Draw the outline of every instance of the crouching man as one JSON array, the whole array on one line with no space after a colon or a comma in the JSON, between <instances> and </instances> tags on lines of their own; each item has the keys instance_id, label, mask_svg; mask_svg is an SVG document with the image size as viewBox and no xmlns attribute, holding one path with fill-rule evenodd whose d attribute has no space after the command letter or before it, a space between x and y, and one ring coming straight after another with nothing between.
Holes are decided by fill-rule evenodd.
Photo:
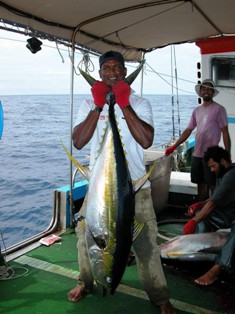
<instances>
[{"instance_id":1,"label":"crouching man","mask_svg":"<svg viewBox=\"0 0 235 314\"><path fill-rule=\"evenodd\" d=\"M195 215L192 219L187 222L183 229L184 234L188 234L208 232L213 232L219 229L224 229L231 228L230 235L225 243L216 256L215 263L210 270L194 281L198 284L203 285L209 285L216 281L223 270L230 272L234 272L235 264L235 168L232 164L229 152L218 146L214 146L209 148L208 148L204 155L204 159L208 164L210 170L216 174L217 178L216 188L214 194L206 201L204 203L202 207Z\"/></svg>"}]
</instances>

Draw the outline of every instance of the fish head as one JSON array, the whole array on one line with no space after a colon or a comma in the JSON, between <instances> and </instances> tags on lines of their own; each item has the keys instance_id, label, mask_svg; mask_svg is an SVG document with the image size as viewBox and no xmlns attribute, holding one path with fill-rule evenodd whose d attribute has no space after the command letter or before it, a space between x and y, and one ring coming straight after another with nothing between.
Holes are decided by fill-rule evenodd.
<instances>
[{"instance_id":1,"label":"fish head","mask_svg":"<svg viewBox=\"0 0 235 314\"><path fill-rule=\"evenodd\" d=\"M91 268L94 279L97 284L102 287L104 291L112 291L113 289L112 283L113 279L112 269L114 261L113 250L108 248L111 245L107 243L107 239L103 236L99 236L93 237L88 227L86 230L86 240L89 258Z\"/></svg>"}]
</instances>

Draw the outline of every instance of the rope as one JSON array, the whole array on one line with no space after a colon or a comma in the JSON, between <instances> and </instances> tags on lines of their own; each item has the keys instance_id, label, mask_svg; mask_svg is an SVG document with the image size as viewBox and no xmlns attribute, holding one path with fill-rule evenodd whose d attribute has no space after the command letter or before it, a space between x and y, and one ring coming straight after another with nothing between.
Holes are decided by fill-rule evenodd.
<instances>
[{"instance_id":1,"label":"rope","mask_svg":"<svg viewBox=\"0 0 235 314\"><path fill-rule=\"evenodd\" d=\"M172 67L173 61L173 55L172 51L173 47L171 44L171 80L172 94L171 98L172 104L172 138L174 142L175 138L175 127L174 114L175 116L174 111L174 97L173 86L174 88L173 83L173 65Z\"/></svg>"},{"instance_id":2,"label":"rope","mask_svg":"<svg viewBox=\"0 0 235 314\"><path fill-rule=\"evenodd\" d=\"M175 71L175 75L176 91L176 99L177 103L178 117L178 122L179 134L179 138L181 134L180 121L180 109L179 102L178 87L178 81L177 68L176 61L175 46L173 46L174 48L174 55Z\"/></svg>"},{"instance_id":3,"label":"rope","mask_svg":"<svg viewBox=\"0 0 235 314\"><path fill-rule=\"evenodd\" d=\"M0 266L0 281L10 280L19 278L27 274L29 271L26 267L18 266L17 265L11 266L7 263L4 256L2 254L0 249L0 257L2 261L3 265ZM0 229L1 239L4 246L5 251L6 253L6 248L5 243L3 237L2 231ZM17 274L16 271L18 270L23 271L23 273ZM6 254L5 255L6 257Z\"/></svg>"},{"instance_id":4,"label":"rope","mask_svg":"<svg viewBox=\"0 0 235 314\"><path fill-rule=\"evenodd\" d=\"M77 68L79 68L83 69L83 67L85 68L85 72L88 73L94 72L95 68L95 67L92 61L91 60L90 55L87 53L83 53L83 57L82 59L78 64Z\"/></svg>"}]
</instances>

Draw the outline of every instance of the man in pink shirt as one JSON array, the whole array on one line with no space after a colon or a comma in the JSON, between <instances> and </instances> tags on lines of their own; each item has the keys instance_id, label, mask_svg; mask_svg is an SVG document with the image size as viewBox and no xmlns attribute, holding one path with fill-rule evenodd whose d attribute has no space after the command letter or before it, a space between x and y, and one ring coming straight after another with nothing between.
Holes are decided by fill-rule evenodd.
<instances>
[{"instance_id":1,"label":"man in pink shirt","mask_svg":"<svg viewBox=\"0 0 235 314\"><path fill-rule=\"evenodd\" d=\"M202 104L193 110L191 118L187 127L175 144L169 147L165 151L165 156L173 153L175 149L187 139L195 128L197 128L195 139L195 144L191 168L191 181L197 184L198 188L198 197L200 201L206 200L209 196L209 190L213 193L215 186L216 177L210 170L208 166L203 160L203 156L208 147L218 145L222 134L224 147L230 154L231 142L228 129L227 114L225 108L221 105L213 101L213 98L219 93L212 80L206 79L202 83L195 86L196 93L204 100Z\"/></svg>"}]
</instances>

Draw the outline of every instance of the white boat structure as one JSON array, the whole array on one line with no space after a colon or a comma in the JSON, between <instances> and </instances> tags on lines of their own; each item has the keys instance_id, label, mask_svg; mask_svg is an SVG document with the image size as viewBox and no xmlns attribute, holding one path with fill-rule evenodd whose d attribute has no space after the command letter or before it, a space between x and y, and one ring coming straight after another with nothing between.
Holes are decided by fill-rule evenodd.
<instances>
[{"instance_id":1,"label":"white boat structure","mask_svg":"<svg viewBox=\"0 0 235 314\"><path fill-rule=\"evenodd\" d=\"M137 65L149 53L168 45L194 42L201 50L201 61L198 65L198 83L207 78L212 79L220 93L216 100L225 106L228 114L230 135L232 140L232 158L235 162L235 21L234 17L235 7L235 0L158 0L154 1L132 0L99 0L95 1L79 0L46 0L42 1L24 0L6 0L0 2L0 29L22 34L32 38L28 43L33 53L39 49L41 40L46 40L54 42L58 45L68 46L71 50L71 54L70 123L71 132L73 125L74 54L77 50L98 56L108 50L118 50L124 55L126 62L136 62ZM52 200L53 214L51 225L36 236L16 244L3 252L7 261L12 261L29 265L29 258L25 258L29 252L40 246L39 239L53 233L62 234L74 223L75 216L85 195L87 182L83 181L76 182L76 176L70 163L70 181L66 187L59 187L54 192L54 200ZM164 157L164 149L153 149L146 150L146 166L148 167L154 160L159 159L158 165L151 177L156 215L168 207L180 207L186 201L193 201L196 196L196 186L190 182L189 173L172 171L172 156ZM219 305L209 307L209 309L201 309L199 305L194 308L187 309L191 313L216 313L223 312L223 307ZM193 142L189 141L180 147L179 154L193 148ZM186 309L183 300L180 305L175 301L176 308ZM25 313L25 305L21 308ZM18 310L13 313L22 313ZM72 140L70 149L72 153Z\"/></svg>"}]
</instances>

